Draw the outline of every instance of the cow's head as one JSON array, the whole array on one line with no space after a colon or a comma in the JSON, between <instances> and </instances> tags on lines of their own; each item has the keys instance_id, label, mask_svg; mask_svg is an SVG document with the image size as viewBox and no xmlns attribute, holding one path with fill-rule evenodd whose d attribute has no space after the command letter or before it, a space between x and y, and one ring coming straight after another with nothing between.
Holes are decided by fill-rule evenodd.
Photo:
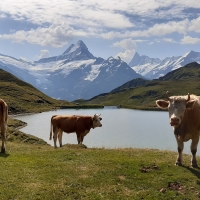
<instances>
[{"instance_id":1,"label":"cow's head","mask_svg":"<svg viewBox=\"0 0 200 200\"><path fill-rule=\"evenodd\" d=\"M92 117L93 119L93 128L100 127L102 127L101 120L103 119L100 117L101 116L96 114Z\"/></svg>"},{"instance_id":2,"label":"cow's head","mask_svg":"<svg viewBox=\"0 0 200 200\"><path fill-rule=\"evenodd\" d=\"M176 96L168 97L168 92L166 92L166 97L168 101L162 100L157 100L156 102L157 106L163 109L164 109L168 108L170 121L171 126L174 126L175 128L179 126L182 120L187 109L192 108L193 104L194 104L194 100L190 100L190 96L189 92L187 96Z\"/></svg>"}]
</instances>

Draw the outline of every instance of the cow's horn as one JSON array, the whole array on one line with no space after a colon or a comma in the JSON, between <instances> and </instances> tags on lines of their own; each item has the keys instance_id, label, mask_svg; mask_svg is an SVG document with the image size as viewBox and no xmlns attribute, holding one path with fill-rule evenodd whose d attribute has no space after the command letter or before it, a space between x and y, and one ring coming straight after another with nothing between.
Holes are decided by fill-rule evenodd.
<instances>
[{"instance_id":1,"label":"cow's horn","mask_svg":"<svg viewBox=\"0 0 200 200\"><path fill-rule=\"evenodd\" d=\"M190 100L190 94L188 92L188 100L187 98L186 102Z\"/></svg>"},{"instance_id":2,"label":"cow's horn","mask_svg":"<svg viewBox=\"0 0 200 200\"><path fill-rule=\"evenodd\" d=\"M170 99L168 95L169 92L167 90L166 95L167 100L171 101L170 100Z\"/></svg>"}]
</instances>

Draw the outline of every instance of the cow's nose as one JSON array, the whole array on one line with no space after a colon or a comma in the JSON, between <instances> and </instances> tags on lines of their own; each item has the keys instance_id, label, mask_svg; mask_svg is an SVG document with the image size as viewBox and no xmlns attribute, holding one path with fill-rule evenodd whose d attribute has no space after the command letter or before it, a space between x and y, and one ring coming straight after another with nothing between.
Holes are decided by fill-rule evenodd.
<instances>
[{"instance_id":1,"label":"cow's nose","mask_svg":"<svg viewBox=\"0 0 200 200\"><path fill-rule=\"evenodd\" d=\"M176 117L172 117L174 118L171 118L170 122L171 126L178 125L180 120L180 119Z\"/></svg>"}]
</instances>

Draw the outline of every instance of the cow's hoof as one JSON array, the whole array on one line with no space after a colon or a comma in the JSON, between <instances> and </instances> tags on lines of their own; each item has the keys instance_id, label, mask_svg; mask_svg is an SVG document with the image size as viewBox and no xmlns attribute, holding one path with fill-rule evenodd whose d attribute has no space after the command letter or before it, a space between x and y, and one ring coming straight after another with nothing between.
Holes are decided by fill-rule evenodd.
<instances>
[{"instance_id":1,"label":"cow's hoof","mask_svg":"<svg viewBox=\"0 0 200 200\"><path fill-rule=\"evenodd\" d=\"M191 162L191 166L194 168L198 168L198 167L197 163L193 163L193 165Z\"/></svg>"},{"instance_id":2,"label":"cow's hoof","mask_svg":"<svg viewBox=\"0 0 200 200\"><path fill-rule=\"evenodd\" d=\"M182 166L182 163L178 162L176 162L175 165L178 166Z\"/></svg>"},{"instance_id":3,"label":"cow's hoof","mask_svg":"<svg viewBox=\"0 0 200 200\"><path fill-rule=\"evenodd\" d=\"M5 153L5 148L2 148L1 151L1 153Z\"/></svg>"}]
</instances>

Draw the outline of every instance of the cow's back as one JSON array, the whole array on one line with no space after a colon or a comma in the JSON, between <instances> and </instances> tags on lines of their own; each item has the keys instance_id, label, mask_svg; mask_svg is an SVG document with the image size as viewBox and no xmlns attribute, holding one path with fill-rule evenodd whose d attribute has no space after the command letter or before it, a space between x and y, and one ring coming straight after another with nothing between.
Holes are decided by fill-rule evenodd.
<instances>
[{"instance_id":1,"label":"cow's back","mask_svg":"<svg viewBox=\"0 0 200 200\"><path fill-rule=\"evenodd\" d=\"M53 126L57 128L62 130L67 133L78 132L82 132L86 130L90 130L92 126L92 118L89 116L69 115L71 116L63 115L57 115L52 117L52 122Z\"/></svg>"}]
</instances>

